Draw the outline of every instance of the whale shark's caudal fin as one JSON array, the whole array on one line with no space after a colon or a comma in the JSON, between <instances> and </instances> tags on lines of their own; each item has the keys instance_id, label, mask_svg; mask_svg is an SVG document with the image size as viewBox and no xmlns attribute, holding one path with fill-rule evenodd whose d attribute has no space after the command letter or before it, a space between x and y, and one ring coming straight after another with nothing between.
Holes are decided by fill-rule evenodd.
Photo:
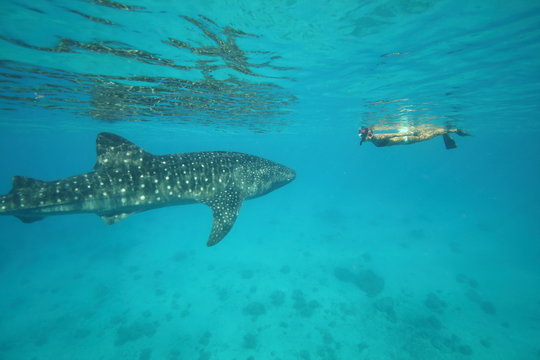
<instances>
[{"instance_id":1,"label":"whale shark's caudal fin","mask_svg":"<svg viewBox=\"0 0 540 360\"><path fill-rule=\"evenodd\" d=\"M94 167L94 170L110 167L117 167L135 164L138 166L145 160L152 155L128 140L120 136L110 133L101 133L97 135L96 143L97 161Z\"/></svg>"},{"instance_id":2,"label":"whale shark's caudal fin","mask_svg":"<svg viewBox=\"0 0 540 360\"><path fill-rule=\"evenodd\" d=\"M242 204L242 197L239 190L232 189L228 189L211 198L211 199L204 202L212 209L213 215L213 223L211 233L207 242L207 246L213 246L223 239L224 236L230 231L236 220Z\"/></svg>"}]
</instances>

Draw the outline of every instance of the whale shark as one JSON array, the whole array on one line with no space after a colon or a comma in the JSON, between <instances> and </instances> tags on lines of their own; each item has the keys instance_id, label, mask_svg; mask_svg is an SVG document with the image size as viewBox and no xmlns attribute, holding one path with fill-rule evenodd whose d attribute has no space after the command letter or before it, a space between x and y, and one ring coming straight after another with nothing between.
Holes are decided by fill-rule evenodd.
<instances>
[{"instance_id":1,"label":"whale shark","mask_svg":"<svg viewBox=\"0 0 540 360\"><path fill-rule=\"evenodd\" d=\"M27 223L38 221L47 216L86 213L94 213L101 217L106 224L113 224L131 215L160 207L198 203L205 204L211 208L214 222L206 245L212 246L218 243L228 234L235 222L244 200L262 196L294 180L296 176L295 171L285 166L269 160L244 153L221 151L215 151L154 155L119 135L105 132L98 134L96 141L97 160L92 172L52 181L44 181L22 176L13 176L11 192L0 196L0 215L12 215Z\"/></svg>"}]
</instances>

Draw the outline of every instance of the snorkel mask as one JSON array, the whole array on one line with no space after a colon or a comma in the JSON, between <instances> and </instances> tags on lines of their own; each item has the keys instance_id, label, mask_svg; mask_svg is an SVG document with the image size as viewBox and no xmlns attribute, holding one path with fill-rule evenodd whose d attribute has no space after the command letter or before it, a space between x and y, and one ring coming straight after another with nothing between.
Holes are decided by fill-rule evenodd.
<instances>
[{"instance_id":1,"label":"snorkel mask","mask_svg":"<svg viewBox=\"0 0 540 360\"><path fill-rule=\"evenodd\" d=\"M370 129L366 127L362 127L359 131L359 135L361 139L360 144L361 146L364 141L365 141L367 137L373 135L373 131Z\"/></svg>"}]
</instances>

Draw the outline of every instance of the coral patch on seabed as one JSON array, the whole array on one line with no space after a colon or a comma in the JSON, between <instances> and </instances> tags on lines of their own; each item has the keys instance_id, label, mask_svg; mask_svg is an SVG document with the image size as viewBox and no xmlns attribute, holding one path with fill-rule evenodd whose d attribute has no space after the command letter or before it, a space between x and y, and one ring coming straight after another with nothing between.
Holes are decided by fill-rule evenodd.
<instances>
[{"instance_id":1,"label":"coral patch on seabed","mask_svg":"<svg viewBox=\"0 0 540 360\"><path fill-rule=\"evenodd\" d=\"M251 350L256 348L257 346L257 335L256 335L252 333L247 333L249 334L244 335L242 345L243 348L246 349Z\"/></svg>"},{"instance_id":2,"label":"coral patch on seabed","mask_svg":"<svg viewBox=\"0 0 540 360\"><path fill-rule=\"evenodd\" d=\"M486 314L491 315L496 315L496 308L494 304L490 301L485 299L478 289L479 285L477 281L466 276L460 273L456 278L459 283L463 284L466 291L467 298L473 302L479 305L480 309Z\"/></svg>"},{"instance_id":3,"label":"coral patch on seabed","mask_svg":"<svg viewBox=\"0 0 540 360\"><path fill-rule=\"evenodd\" d=\"M282 306L285 302L285 292L284 292L280 290L274 290L270 295L270 303L274 306L278 307Z\"/></svg>"},{"instance_id":4,"label":"coral patch on seabed","mask_svg":"<svg viewBox=\"0 0 540 360\"><path fill-rule=\"evenodd\" d=\"M120 326L117 330L117 336L115 342L115 346L122 346L127 343L136 341L143 337L153 337L159 325L157 322L146 322L136 321L126 326Z\"/></svg>"},{"instance_id":5,"label":"coral patch on seabed","mask_svg":"<svg viewBox=\"0 0 540 360\"><path fill-rule=\"evenodd\" d=\"M300 316L305 318L307 317L311 317L314 313L320 306L319 302L315 300L306 300L304 293L300 290L295 290L292 295L293 305L294 308Z\"/></svg>"},{"instance_id":6,"label":"coral patch on seabed","mask_svg":"<svg viewBox=\"0 0 540 360\"><path fill-rule=\"evenodd\" d=\"M397 317L396 312L394 306L394 302L393 298L389 297L385 297L377 300L373 303L376 310L385 315L386 319L391 322L394 323L397 321Z\"/></svg>"},{"instance_id":7,"label":"coral patch on seabed","mask_svg":"<svg viewBox=\"0 0 540 360\"><path fill-rule=\"evenodd\" d=\"M362 269L355 271L353 271L347 268L339 267L334 268L334 274L336 278L344 282L350 283L356 286L362 291L369 297L374 297L378 295L383 291L385 283L383 278L378 275L373 271L369 269Z\"/></svg>"},{"instance_id":8,"label":"coral patch on seabed","mask_svg":"<svg viewBox=\"0 0 540 360\"><path fill-rule=\"evenodd\" d=\"M251 317L252 321L256 321L258 318L266 313L266 307L262 303L254 301L255 302L251 302L244 307L242 311L244 315Z\"/></svg>"},{"instance_id":9,"label":"coral patch on seabed","mask_svg":"<svg viewBox=\"0 0 540 360\"><path fill-rule=\"evenodd\" d=\"M425 302L424 300L424 305L431 311L438 314L442 314L445 310L447 306L446 302L441 299L437 294L433 293L429 293L426 297Z\"/></svg>"}]
</instances>

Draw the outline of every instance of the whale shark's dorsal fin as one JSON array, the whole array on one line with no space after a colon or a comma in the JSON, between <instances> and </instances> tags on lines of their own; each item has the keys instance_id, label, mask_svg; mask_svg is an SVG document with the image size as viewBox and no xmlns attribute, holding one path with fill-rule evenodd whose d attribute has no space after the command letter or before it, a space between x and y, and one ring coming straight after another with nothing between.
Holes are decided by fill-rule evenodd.
<instances>
[{"instance_id":1,"label":"whale shark's dorsal fin","mask_svg":"<svg viewBox=\"0 0 540 360\"><path fill-rule=\"evenodd\" d=\"M43 187L43 186L46 182L44 181L31 178L22 176L14 176L12 179L12 187L11 192L15 191L22 188L35 187Z\"/></svg>"},{"instance_id":2,"label":"whale shark's dorsal fin","mask_svg":"<svg viewBox=\"0 0 540 360\"><path fill-rule=\"evenodd\" d=\"M103 168L112 167L123 166L131 164L135 164L139 165L147 158L152 155L141 148L123 137L110 133L99 133L96 140L97 161L94 167L94 170L98 170Z\"/></svg>"},{"instance_id":3,"label":"whale shark's dorsal fin","mask_svg":"<svg viewBox=\"0 0 540 360\"><path fill-rule=\"evenodd\" d=\"M207 246L213 246L223 239L223 238L231 229L235 222L241 207L243 199L239 190L233 189L227 189L208 200L203 202L206 204L212 209L213 215L213 221L212 230L207 242Z\"/></svg>"},{"instance_id":4,"label":"whale shark's dorsal fin","mask_svg":"<svg viewBox=\"0 0 540 360\"><path fill-rule=\"evenodd\" d=\"M46 182L44 181L27 177L23 176L15 176L12 178L12 182L13 188L29 187L37 185L41 185Z\"/></svg>"}]
</instances>

